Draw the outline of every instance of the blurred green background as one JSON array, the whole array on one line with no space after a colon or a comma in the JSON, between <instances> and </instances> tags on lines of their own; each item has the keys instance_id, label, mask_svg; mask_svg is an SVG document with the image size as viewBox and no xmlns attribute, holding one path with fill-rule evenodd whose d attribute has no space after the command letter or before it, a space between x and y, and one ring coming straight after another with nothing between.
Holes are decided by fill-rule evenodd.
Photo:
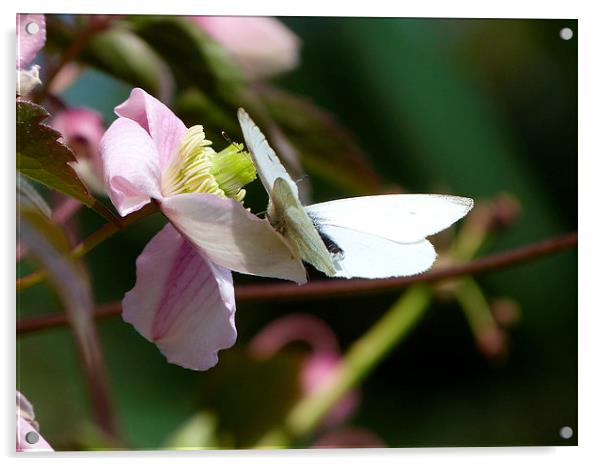
<instances>
[{"instance_id":1,"label":"blurred green background","mask_svg":"<svg viewBox=\"0 0 602 466\"><path fill-rule=\"evenodd\" d=\"M481 20L342 18L281 18L303 41L300 67L273 83L312 100L346 125L385 182L415 192L449 192L483 201L501 192L512 193L522 205L518 223L486 243L482 255L573 231L577 226L577 20ZM408 338L387 357L361 387L361 406L349 424L370 429L391 447L519 445L572 445L577 444L577 254L573 249L531 263L476 276L487 296L511 296L521 304L521 320L510 332L509 354L505 360L490 361L475 348L473 336L457 303L438 300ZM104 319L98 325L121 429L128 448L160 449L170 436L200 409L212 411L218 418L220 446L250 446L298 395L294 383L299 353L293 350L265 363L250 360L245 344L271 320L294 311L315 314L330 324L344 349L366 331L384 313L399 294L389 293L380 296L295 303L239 304L237 312L238 341L234 348L221 352L218 367L200 374L167 364L159 351L119 318ZM87 448L101 445L94 432L77 355L69 329L51 329L17 338L17 386L34 405L42 433L56 449ZM97 302L119 301L135 282L135 258L163 222L157 214L116 236L86 256ZM115 118L111 109L126 98L132 86L89 67L62 97L71 105L94 107L103 113L108 124ZM61 306L43 284L19 295L18 317L58 311ZM315 201L347 196L354 193L309 170ZM78 217L82 235L93 231L103 222L89 211ZM255 212L263 210L266 201L257 183L250 188L249 204ZM568 441L558 434L561 427L571 426L576 434ZM574 31L572 40L562 40L558 32L566 26ZM235 284L251 280L235 274Z\"/></svg>"}]
</instances>

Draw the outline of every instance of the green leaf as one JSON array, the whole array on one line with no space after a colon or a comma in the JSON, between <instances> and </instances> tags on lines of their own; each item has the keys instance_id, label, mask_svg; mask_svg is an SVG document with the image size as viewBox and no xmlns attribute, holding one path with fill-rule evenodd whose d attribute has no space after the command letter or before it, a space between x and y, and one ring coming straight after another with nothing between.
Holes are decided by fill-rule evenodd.
<instances>
[{"instance_id":1,"label":"green leaf","mask_svg":"<svg viewBox=\"0 0 602 466\"><path fill-rule=\"evenodd\" d=\"M181 427L169 437L164 446L167 449L201 449L205 448L209 449L218 447L217 441L215 435L217 424L217 419L209 412L199 412L186 421Z\"/></svg>"},{"instance_id":2,"label":"green leaf","mask_svg":"<svg viewBox=\"0 0 602 466\"><path fill-rule=\"evenodd\" d=\"M156 96L159 100L168 101L171 97L173 89L173 80L170 72L166 64L148 44L133 33L119 25L93 36L81 57L88 63L134 86L139 87Z\"/></svg>"},{"instance_id":3,"label":"green leaf","mask_svg":"<svg viewBox=\"0 0 602 466\"><path fill-rule=\"evenodd\" d=\"M197 86L209 95L231 103L236 102L239 95L246 86L244 75L232 61L226 50L207 36L199 27L185 18L172 16L139 16L129 18L137 33L169 64L180 87Z\"/></svg>"},{"instance_id":4,"label":"green leaf","mask_svg":"<svg viewBox=\"0 0 602 466\"><path fill-rule=\"evenodd\" d=\"M16 146L17 150L17 170L22 174L53 189L76 199L90 208L96 201L88 192L69 163L74 163L76 159L70 149L59 141L61 134L41 122L50 116L44 108L36 104L24 101L17 101L17 120L16 124L17 136Z\"/></svg>"},{"instance_id":5,"label":"green leaf","mask_svg":"<svg viewBox=\"0 0 602 466\"><path fill-rule=\"evenodd\" d=\"M330 114L309 100L272 87L262 86L257 89L269 113L298 151L303 165L307 171L335 184L351 194L373 194L382 191L382 181L372 166L368 158L359 146L353 135Z\"/></svg>"},{"instance_id":6,"label":"green leaf","mask_svg":"<svg viewBox=\"0 0 602 466\"><path fill-rule=\"evenodd\" d=\"M62 136L59 132L41 122L50 116L43 107L28 101L17 100L16 107L17 118L16 125L17 139L16 143L17 153L17 170L22 174L54 190L76 199L92 209L115 225L120 226L120 220L101 203L92 196L78 177L75 171L69 164L76 162L74 155L67 146L57 140Z\"/></svg>"},{"instance_id":7,"label":"green leaf","mask_svg":"<svg viewBox=\"0 0 602 466\"><path fill-rule=\"evenodd\" d=\"M197 88L188 88L178 94L178 97L174 103L175 110L180 118L184 121L187 126L191 126L197 124L203 125L209 140L218 141L221 139L221 132L224 131L229 135L236 138L241 137L240 128L235 118L235 112L226 110L221 106L216 104L208 95Z\"/></svg>"}]
</instances>

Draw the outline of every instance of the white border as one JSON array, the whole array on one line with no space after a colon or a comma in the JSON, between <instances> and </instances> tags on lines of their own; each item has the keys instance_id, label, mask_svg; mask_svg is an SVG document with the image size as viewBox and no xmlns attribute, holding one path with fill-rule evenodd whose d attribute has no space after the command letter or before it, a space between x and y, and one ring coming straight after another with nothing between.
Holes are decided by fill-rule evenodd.
<instances>
[{"instance_id":1,"label":"white border","mask_svg":"<svg viewBox=\"0 0 602 466\"><path fill-rule=\"evenodd\" d=\"M371 16L426 17L523 18L558 18L569 19L576 18L579 12L587 9L576 1L570 2L554 0L546 1L543 6L541 2L522 0L507 0L503 2L485 2L458 0L451 2L443 0L422 0L418 2L392 2L388 0L371 0L367 2L328 2L321 0L305 0L301 2L284 2L272 0L256 0L252 2L225 0L216 1L186 0L131 2L120 0L104 0L100 2L77 2L62 0L47 2L40 0L20 0L16 11L32 13L59 13L164 14L247 15L296 16Z\"/></svg>"},{"instance_id":2,"label":"white border","mask_svg":"<svg viewBox=\"0 0 602 466\"><path fill-rule=\"evenodd\" d=\"M593 2L507 0L503 2L447 1L393 2L389 0L372 0L355 4L307 0L297 3L256 0L252 2L230 1L171 0L167 2L107 0L101 2L20 0L17 7L11 2L3 2L1 20L6 41L2 49L4 70L1 74L3 94L7 96L1 123L4 157L2 176L3 211L9 218L3 224L1 250L6 265L3 269L2 294L8 301L3 309L5 342L1 347L14 374L14 230L11 226L14 221L14 109L12 105L12 91L14 87L14 70L6 63L14 63L14 16L16 12L76 13L134 13L311 16L366 16L524 18L578 18L579 64L579 215L580 222L579 269L579 447L542 448L414 449L395 450L318 451L168 452L86 453L45 455L42 460L60 464L86 461L93 464L105 464L109 456L112 461L123 459L129 464L164 464L167 458L177 458L178 462L214 464L244 460L246 464L266 465L277 464L306 465L308 461L320 465L340 460L351 466L375 460L380 464L399 464L406 461L412 464L487 465L508 465L522 460L549 465L592 464L602 457L601 441L602 387L600 374L602 318L600 298L593 292L600 288L601 275L593 267L602 263L600 256L601 230L598 225L601 211L597 188L600 184L602 149L600 141L602 100L601 95L602 72L600 46L600 17ZM10 375L1 385L4 414L0 434L6 455L13 451L14 375ZM15 459L13 454L7 461L11 465ZM31 462L33 455L20 461Z\"/></svg>"}]
</instances>

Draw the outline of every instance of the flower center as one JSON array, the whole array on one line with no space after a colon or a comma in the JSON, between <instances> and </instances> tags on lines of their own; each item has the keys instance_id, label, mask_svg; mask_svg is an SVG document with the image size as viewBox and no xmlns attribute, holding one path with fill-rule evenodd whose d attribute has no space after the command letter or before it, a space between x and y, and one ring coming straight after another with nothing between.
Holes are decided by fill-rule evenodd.
<instances>
[{"instance_id":1,"label":"flower center","mask_svg":"<svg viewBox=\"0 0 602 466\"><path fill-rule=\"evenodd\" d=\"M197 125L188 129L184 135L177 153L172 162L164 174L162 181L162 189L165 196L187 193L207 193L216 195L223 198L233 198L241 203L246 193L243 187L256 178L256 169L249 154L243 150L243 144L231 143L227 148L219 152L215 152L211 147L211 141L206 140L203 126Z\"/></svg>"}]
</instances>

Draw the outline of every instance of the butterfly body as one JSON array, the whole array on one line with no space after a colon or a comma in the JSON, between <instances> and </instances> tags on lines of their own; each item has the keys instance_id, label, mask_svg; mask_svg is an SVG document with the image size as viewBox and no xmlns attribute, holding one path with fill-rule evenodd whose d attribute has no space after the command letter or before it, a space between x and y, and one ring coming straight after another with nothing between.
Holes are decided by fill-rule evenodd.
<instances>
[{"instance_id":1,"label":"butterfly body","mask_svg":"<svg viewBox=\"0 0 602 466\"><path fill-rule=\"evenodd\" d=\"M335 277L336 271L331 255L310 218L306 213L298 198L293 193L288 183L282 178L275 178L268 208L268 218L273 227L291 242L300 257L327 275Z\"/></svg>"}]
</instances>

